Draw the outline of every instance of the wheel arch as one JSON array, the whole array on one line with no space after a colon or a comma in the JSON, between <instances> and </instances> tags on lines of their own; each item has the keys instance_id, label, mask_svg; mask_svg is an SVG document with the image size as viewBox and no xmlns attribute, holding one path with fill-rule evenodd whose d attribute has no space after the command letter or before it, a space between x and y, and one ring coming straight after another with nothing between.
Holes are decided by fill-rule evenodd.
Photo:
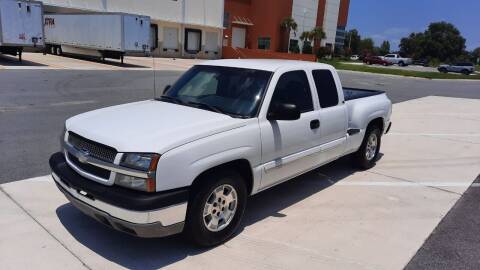
<instances>
[{"instance_id":1,"label":"wheel arch","mask_svg":"<svg viewBox=\"0 0 480 270\"><path fill-rule=\"evenodd\" d=\"M233 170L240 174L244 180L247 188L247 194L249 195L252 193L254 184L254 178L252 168L250 162L246 159L236 159L210 168L204 171L197 176L192 183L191 187L194 191L197 186L201 184L203 179L209 175L213 174L217 171L222 170Z\"/></svg>"},{"instance_id":2,"label":"wheel arch","mask_svg":"<svg viewBox=\"0 0 480 270\"><path fill-rule=\"evenodd\" d=\"M384 117L378 117L371 120L370 121L367 126L367 130L372 127L375 126L379 127L382 132L382 134L385 130L385 122L383 118Z\"/></svg>"}]
</instances>

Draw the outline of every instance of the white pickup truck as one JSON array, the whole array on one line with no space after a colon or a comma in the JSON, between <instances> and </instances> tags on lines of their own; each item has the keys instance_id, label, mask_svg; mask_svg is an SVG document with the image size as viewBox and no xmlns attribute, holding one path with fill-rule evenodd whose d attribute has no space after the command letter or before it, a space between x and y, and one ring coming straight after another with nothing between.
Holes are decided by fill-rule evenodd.
<instances>
[{"instance_id":1,"label":"white pickup truck","mask_svg":"<svg viewBox=\"0 0 480 270\"><path fill-rule=\"evenodd\" d=\"M388 54L384 56L383 55L382 59L389 62L393 64L397 64L399 66L407 66L413 63L411 58L406 58L402 57L398 54Z\"/></svg>"},{"instance_id":2,"label":"white pickup truck","mask_svg":"<svg viewBox=\"0 0 480 270\"><path fill-rule=\"evenodd\" d=\"M58 187L77 208L105 225L139 237L159 237L182 232L186 233L194 243L206 246L215 245L226 241L240 225L248 197L351 153L355 165L365 169L374 165L380 148L381 137L390 129L391 103L384 92L377 91L343 88L334 67L322 64L298 61L262 60L215 60L196 65L189 70L172 86L166 89L160 98L91 111L68 119L61 137L62 151L51 156L50 163L53 177Z\"/></svg>"}]
</instances>

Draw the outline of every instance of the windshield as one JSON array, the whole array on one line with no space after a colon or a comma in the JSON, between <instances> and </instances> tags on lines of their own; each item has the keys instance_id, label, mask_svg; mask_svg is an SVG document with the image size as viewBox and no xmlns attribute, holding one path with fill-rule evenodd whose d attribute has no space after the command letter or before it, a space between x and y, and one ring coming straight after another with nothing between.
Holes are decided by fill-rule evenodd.
<instances>
[{"instance_id":1,"label":"windshield","mask_svg":"<svg viewBox=\"0 0 480 270\"><path fill-rule=\"evenodd\" d=\"M246 118L250 118L256 116L260 104L270 79L272 72L258 70L228 67L199 65L193 67L182 76L164 95L160 100L199 108L227 114L233 117Z\"/></svg>"}]
</instances>

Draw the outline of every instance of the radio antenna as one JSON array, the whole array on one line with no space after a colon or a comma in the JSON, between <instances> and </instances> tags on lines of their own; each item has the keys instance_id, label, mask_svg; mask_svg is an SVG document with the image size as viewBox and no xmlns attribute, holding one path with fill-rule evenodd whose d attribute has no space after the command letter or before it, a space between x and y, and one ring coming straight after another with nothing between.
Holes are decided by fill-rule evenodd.
<instances>
[{"instance_id":1,"label":"radio antenna","mask_svg":"<svg viewBox=\"0 0 480 270\"><path fill-rule=\"evenodd\" d=\"M152 63L153 75L153 85L154 99L157 98L156 91L156 67L154 53L153 51L151 55L152 59Z\"/></svg>"}]
</instances>

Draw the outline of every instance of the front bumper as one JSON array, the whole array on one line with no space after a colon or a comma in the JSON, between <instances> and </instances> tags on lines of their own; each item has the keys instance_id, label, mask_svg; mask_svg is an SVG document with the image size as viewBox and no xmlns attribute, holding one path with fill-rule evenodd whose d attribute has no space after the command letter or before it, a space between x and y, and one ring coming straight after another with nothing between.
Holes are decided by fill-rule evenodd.
<instances>
[{"instance_id":1,"label":"front bumper","mask_svg":"<svg viewBox=\"0 0 480 270\"><path fill-rule=\"evenodd\" d=\"M102 223L117 230L140 237L161 237L182 232L187 209L188 193L188 189L179 189L171 191L150 194L142 192L128 190L124 188L115 186L106 186L80 176L67 165L64 155L61 153L55 153L50 159L50 166L52 170L52 176L57 186L72 204L84 213Z\"/></svg>"}]
</instances>

